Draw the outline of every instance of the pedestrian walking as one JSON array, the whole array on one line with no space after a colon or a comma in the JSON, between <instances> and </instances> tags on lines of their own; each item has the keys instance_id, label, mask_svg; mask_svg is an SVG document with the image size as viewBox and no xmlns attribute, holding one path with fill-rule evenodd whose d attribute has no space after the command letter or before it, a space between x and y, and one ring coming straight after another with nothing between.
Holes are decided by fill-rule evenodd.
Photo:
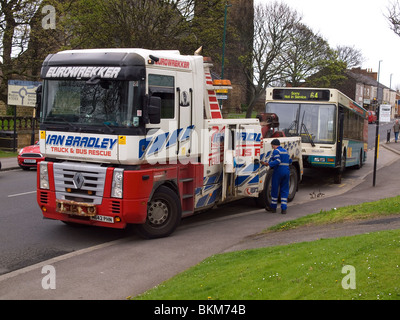
<instances>
[{"instance_id":1,"label":"pedestrian walking","mask_svg":"<svg viewBox=\"0 0 400 320\"><path fill-rule=\"evenodd\" d=\"M397 143L400 130L400 127L399 120L396 120L394 125L393 127L395 138L395 143Z\"/></svg>"},{"instance_id":2,"label":"pedestrian walking","mask_svg":"<svg viewBox=\"0 0 400 320\"><path fill-rule=\"evenodd\" d=\"M292 162L288 153L287 150L280 146L280 141L277 139L273 139L271 143L272 148L274 149L268 163L266 162L260 162L263 164L270 167L273 171L272 178L271 201L271 205L265 208L267 211L275 213L277 208L279 193L280 191L281 201L281 213L286 215L287 209L287 201L289 193L290 167L289 167Z\"/></svg>"}]
</instances>

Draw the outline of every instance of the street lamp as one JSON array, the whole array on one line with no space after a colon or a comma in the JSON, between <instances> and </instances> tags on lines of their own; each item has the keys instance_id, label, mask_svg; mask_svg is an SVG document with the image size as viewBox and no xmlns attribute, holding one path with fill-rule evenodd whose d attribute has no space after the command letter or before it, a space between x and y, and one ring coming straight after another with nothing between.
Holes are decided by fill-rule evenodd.
<instances>
[{"instance_id":1,"label":"street lamp","mask_svg":"<svg viewBox=\"0 0 400 320\"><path fill-rule=\"evenodd\" d=\"M380 65L382 61L381 59L379 62L378 72L377 85L377 107L376 112L377 116L376 127L375 148L374 166L373 177L373 187L375 187L376 181L376 171L378 154L379 142L379 120L380 116L379 111L380 106L379 103L379 90L380 70Z\"/></svg>"},{"instance_id":2,"label":"street lamp","mask_svg":"<svg viewBox=\"0 0 400 320\"><path fill-rule=\"evenodd\" d=\"M233 6L227 2L225 6L224 17L224 23L223 36L223 40L222 57L222 64L221 79L224 79L224 67L225 51L226 33L227 15L227 11L228 7L229 7Z\"/></svg>"}]
</instances>

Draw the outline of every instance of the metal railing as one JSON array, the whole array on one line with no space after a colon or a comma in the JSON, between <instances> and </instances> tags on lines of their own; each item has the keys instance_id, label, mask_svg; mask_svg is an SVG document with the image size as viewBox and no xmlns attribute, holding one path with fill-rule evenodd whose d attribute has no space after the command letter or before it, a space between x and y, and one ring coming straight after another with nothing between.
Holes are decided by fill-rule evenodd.
<instances>
[{"instance_id":1,"label":"metal railing","mask_svg":"<svg viewBox=\"0 0 400 320\"><path fill-rule=\"evenodd\" d=\"M33 118L31 117L23 117L5 116L0 116L0 131L14 131L14 123L16 123L16 130L19 131L24 130L28 130L32 129L32 124L34 120L35 122L35 128L39 128L39 124L38 119L33 120Z\"/></svg>"},{"instance_id":2,"label":"metal railing","mask_svg":"<svg viewBox=\"0 0 400 320\"><path fill-rule=\"evenodd\" d=\"M0 149L10 151L16 152L18 147L18 134L26 135L27 133L31 133L31 144L34 144L35 138L35 133L39 127L38 119L34 119L30 117L1 116L0 117Z\"/></svg>"}]
</instances>

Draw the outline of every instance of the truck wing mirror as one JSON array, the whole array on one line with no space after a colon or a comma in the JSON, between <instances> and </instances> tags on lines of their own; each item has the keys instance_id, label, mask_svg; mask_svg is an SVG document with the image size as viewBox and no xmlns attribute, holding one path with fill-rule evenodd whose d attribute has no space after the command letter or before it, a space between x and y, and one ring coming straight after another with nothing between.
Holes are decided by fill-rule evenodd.
<instances>
[{"instance_id":1,"label":"truck wing mirror","mask_svg":"<svg viewBox=\"0 0 400 320\"><path fill-rule=\"evenodd\" d=\"M41 107L42 99L42 85L39 85L37 89L36 90L36 102L35 106L36 112L35 116L37 117L40 116Z\"/></svg>"},{"instance_id":2,"label":"truck wing mirror","mask_svg":"<svg viewBox=\"0 0 400 320\"><path fill-rule=\"evenodd\" d=\"M151 124L156 124L160 123L161 115L161 98L159 97L153 96L150 98L150 102L148 108L148 114L149 120Z\"/></svg>"}]
</instances>

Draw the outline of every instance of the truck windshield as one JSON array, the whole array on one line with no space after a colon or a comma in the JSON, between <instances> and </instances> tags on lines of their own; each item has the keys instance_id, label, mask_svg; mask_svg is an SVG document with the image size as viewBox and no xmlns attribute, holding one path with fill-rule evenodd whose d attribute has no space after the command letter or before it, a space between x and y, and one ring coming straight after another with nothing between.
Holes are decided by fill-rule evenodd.
<instances>
[{"instance_id":1,"label":"truck windshield","mask_svg":"<svg viewBox=\"0 0 400 320\"><path fill-rule=\"evenodd\" d=\"M267 103L266 108L266 113L274 113L278 115L280 124L279 128L286 133L287 136L301 134L302 138L302 142L310 143L311 139L314 143L331 144L335 143L336 139L336 107L332 104L310 104L288 103Z\"/></svg>"},{"instance_id":2,"label":"truck windshield","mask_svg":"<svg viewBox=\"0 0 400 320\"><path fill-rule=\"evenodd\" d=\"M102 80L95 84L90 84L85 80L49 80L44 83L43 105L41 116L41 123L48 124L68 124L73 128L85 126L99 126L108 128L115 127L137 127L139 124L139 116L141 116L141 108L140 104L141 100L139 81L108 81Z\"/></svg>"}]
</instances>

